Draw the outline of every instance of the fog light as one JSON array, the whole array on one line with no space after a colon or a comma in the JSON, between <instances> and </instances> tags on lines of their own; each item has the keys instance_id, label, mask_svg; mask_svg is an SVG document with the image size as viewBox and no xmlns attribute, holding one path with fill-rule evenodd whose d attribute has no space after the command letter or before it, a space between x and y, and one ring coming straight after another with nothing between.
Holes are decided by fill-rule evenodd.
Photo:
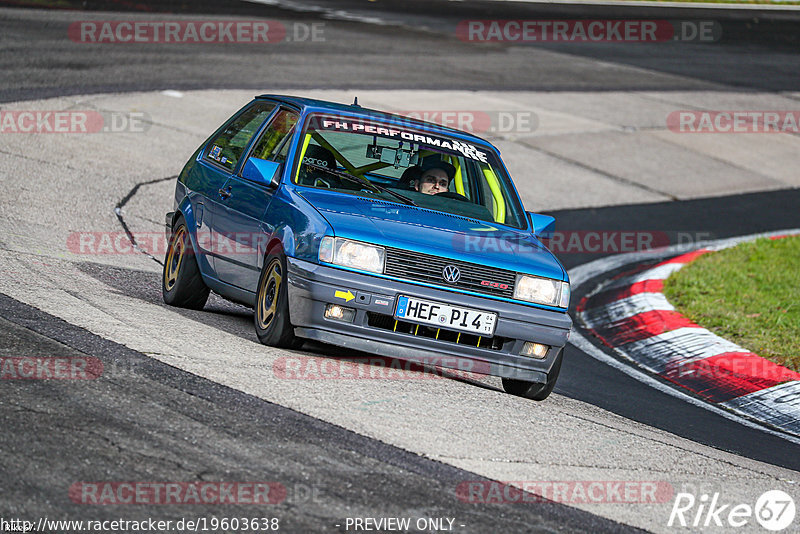
<instances>
[{"instance_id":1,"label":"fog light","mask_svg":"<svg viewBox=\"0 0 800 534\"><path fill-rule=\"evenodd\" d=\"M351 308L344 307L336 304L328 304L325 309L324 316L327 319L335 320L345 322L352 323L356 314L356 310Z\"/></svg>"},{"instance_id":2,"label":"fog light","mask_svg":"<svg viewBox=\"0 0 800 534\"><path fill-rule=\"evenodd\" d=\"M526 342L524 345L520 354L523 356L529 356L540 359L545 358L546 354L549 349L549 346L537 343L531 342Z\"/></svg>"}]
</instances>

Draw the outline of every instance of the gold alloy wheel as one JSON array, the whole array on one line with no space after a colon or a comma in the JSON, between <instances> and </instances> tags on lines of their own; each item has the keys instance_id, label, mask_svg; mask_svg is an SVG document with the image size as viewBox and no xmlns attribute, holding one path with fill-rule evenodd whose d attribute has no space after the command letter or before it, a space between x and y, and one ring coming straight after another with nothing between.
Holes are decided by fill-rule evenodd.
<instances>
[{"instance_id":1,"label":"gold alloy wheel","mask_svg":"<svg viewBox=\"0 0 800 534\"><path fill-rule=\"evenodd\" d=\"M186 240L188 236L185 226L181 225L177 230L173 237L165 264L164 277L164 286L167 291L172 290L176 283L186 248Z\"/></svg>"},{"instance_id":2,"label":"gold alloy wheel","mask_svg":"<svg viewBox=\"0 0 800 534\"><path fill-rule=\"evenodd\" d=\"M257 307L257 317L259 328L265 330L273 323L277 310L277 302L283 276L280 258L274 258L270 263L267 269L267 273L259 289Z\"/></svg>"}]
</instances>

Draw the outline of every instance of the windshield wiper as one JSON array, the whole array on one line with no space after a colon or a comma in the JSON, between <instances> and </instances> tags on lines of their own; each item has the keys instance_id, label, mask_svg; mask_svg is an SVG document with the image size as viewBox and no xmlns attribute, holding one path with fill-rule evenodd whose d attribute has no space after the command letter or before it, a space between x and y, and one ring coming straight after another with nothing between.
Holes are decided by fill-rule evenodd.
<instances>
[{"instance_id":1,"label":"windshield wiper","mask_svg":"<svg viewBox=\"0 0 800 534\"><path fill-rule=\"evenodd\" d=\"M418 206L413 200L399 193L393 191L387 188L374 183L365 178L356 176L348 173L336 170L330 169L326 167L306 162L304 165L348 180L352 183L356 183L363 186L366 186L372 190L372 192L378 192L387 193L402 201L403 203L414 206Z\"/></svg>"}]
</instances>

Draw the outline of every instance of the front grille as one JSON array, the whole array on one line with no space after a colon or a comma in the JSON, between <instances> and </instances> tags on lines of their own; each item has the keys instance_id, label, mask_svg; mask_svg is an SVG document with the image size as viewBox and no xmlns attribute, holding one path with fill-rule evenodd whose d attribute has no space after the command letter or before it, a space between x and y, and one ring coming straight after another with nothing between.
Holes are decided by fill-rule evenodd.
<instances>
[{"instance_id":1,"label":"front grille","mask_svg":"<svg viewBox=\"0 0 800 534\"><path fill-rule=\"evenodd\" d=\"M435 339L439 341L466 345L500 351L508 339L497 336L490 338L482 337L474 334L462 333L422 325L405 321L395 320L393 316L371 312L367 312L368 325L372 327L415 336Z\"/></svg>"},{"instance_id":2,"label":"front grille","mask_svg":"<svg viewBox=\"0 0 800 534\"><path fill-rule=\"evenodd\" d=\"M386 248L386 264L384 274L397 278L425 282L492 295L513 298L516 273L511 271L496 269L481 265L392 248ZM461 275L460 280L453 284L446 282L443 277L443 269L450 265L458 267Z\"/></svg>"}]
</instances>

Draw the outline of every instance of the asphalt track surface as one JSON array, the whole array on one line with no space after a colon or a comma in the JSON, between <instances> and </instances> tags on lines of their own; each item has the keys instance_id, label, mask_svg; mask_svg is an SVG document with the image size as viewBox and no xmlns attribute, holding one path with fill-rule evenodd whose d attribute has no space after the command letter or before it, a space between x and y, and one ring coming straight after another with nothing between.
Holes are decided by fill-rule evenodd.
<instances>
[{"instance_id":1,"label":"asphalt track surface","mask_svg":"<svg viewBox=\"0 0 800 534\"><path fill-rule=\"evenodd\" d=\"M590 11L555 5L531 7L518 3L449 2L385 2L365 3L355 2L324 2L325 13L298 12L243 2L222 2L214 12L229 15L256 15L303 23L327 21L325 46L309 41L275 43L268 51L248 45L197 45L178 47L166 45L96 47L63 39L70 22L82 20L82 11L55 11L44 15L23 10L3 16L4 31L0 101L27 100L51 96L138 90L232 88L359 88L370 89L387 88L497 90L690 90L694 89L796 91L800 60L796 53L797 19L784 20L771 14L710 16L706 13L682 13L675 18L690 20L716 20L723 24L720 43L606 43L572 46L568 43L547 43L523 47L486 43L466 43L455 38L454 31L459 21L469 19L565 18L593 16ZM336 13L350 8L356 15L371 16L405 26L375 25L329 20ZM610 18L654 18L653 12L637 10L605 13ZM130 2L104 2L97 7L125 6ZM186 6L188 16L202 16L194 7ZM136 5L163 6L162 2L140 2ZM289 5L314 5L310 2L285 2ZM568 62L556 51L570 54ZM109 13L110 21L120 18Z\"/></svg>"},{"instance_id":2,"label":"asphalt track surface","mask_svg":"<svg viewBox=\"0 0 800 534\"><path fill-rule=\"evenodd\" d=\"M0 347L19 355L100 354L109 368L136 368L136 380L126 380L123 373L99 379L77 397L74 390L40 383L2 384L2 517L34 512L78 518L86 510L62 501L63 488L78 479L245 480L265 472L289 488L287 502L275 511L288 518L287 531L332 530L335 517L404 515L455 516L473 531L628 531L632 528L559 504L468 506L452 496L453 483L480 477L261 400L166 365L4 296L0 301ZM241 12L307 22L327 20L328 42L322 50L318 43L281 43L270 54L238 47L196 45L192 50L170 47L90 49L63 40L68 22L81 19L81 11L2 11L1 102L61 95L191 88L295 88L342 87L431 89L658 90L797 90L800 54L770 32L748 34L734 21L727 35L741 37L713 45L643 45L639 50L605 44L570 50L574 61L565 63L556 46L527 47L524 52L500 45L477 46L439 35L435 30L452 26L454 16L437 9L415 18L431 29L405 28L320 19L317 15L246 5ZM800 469L800 448L779 438L739 424L653 390L569 346L557 393L694 441L796 471ZM710 239L799 226L797 189L703 199L553 212L561 229L650 229L668 232L701 232ZM98 268L94 274L127 289L137 273L116 273ZM519 7L490 6L492 18L520 18ZM566 254L560 257L568 269L601 255ZM188 511L139 509L133 515L188 516ZM95 508L91 518L113 517L114 512ZM225 515L254 515L248 510L225 508ZM325 498L306 495L316 487Z\"/></svg>"},{"instance_id":3,"label":"asphalt track surface","mask_svg":"<svg viewBox=\"0 0 800 534\"><path fill-rule=\"evenodd\" d=\"M146 356L101 338L0 295L0 313L14 322L0 319L0 348L19 357L82 357L100 354L107 378L97 378L77 396L70 385L18 382L5 388L2 401L3 499L2 510L4 518L15 517L35 508L40 516L87 518L86 505L63 502L63 489L78 480L243 481L266 482L279 481L286 491L286 500L273 508L262 506L256 511L246 504L190 507L186 508L147 506L131 514L124 511L126 519L141 520L149 517L177 521L185 517L282 517L281 530L292 532L330 532L345 516L402 517L412 512L429 517L454 517L475 532L508 531L631 532L635 529L554 503L539 502L474 506L458 499L452 489L464 480L485 480L452 467L432 461L276 405L259 400L156 362ZM91 510L91 519L116 519L121 511L99 509Z\"/></svg>"}]
</instances>

